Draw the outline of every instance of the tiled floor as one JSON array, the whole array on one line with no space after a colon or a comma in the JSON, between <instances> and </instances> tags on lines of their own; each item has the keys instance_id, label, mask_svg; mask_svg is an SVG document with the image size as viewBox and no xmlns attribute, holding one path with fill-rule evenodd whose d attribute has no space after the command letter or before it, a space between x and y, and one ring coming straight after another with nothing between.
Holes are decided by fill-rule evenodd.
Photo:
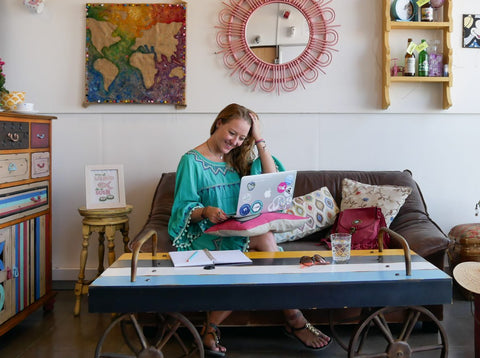
<instances>
[{"instance_id":1,"label":"tiled floor","mask_svg":"<svg viewBox=\"0 0 480 358\"><path fill-rule=\"evenodd\" d=\"M111 315L105 314L89 314L87 306L87 298L83 299L81 317L73 317L74 298L73 291L58 291L54 312L44 314L40 309L15 328L0 338L0 358L80 358L93 357L97 341L111 320ZM306 350L296 341L286 337L280 327L257 328L222 328L222 344L228 347L229 351L227 356L231 358L241 357L245 358L268 357L297 357L301 358L318 357L334 358L339 357L347 357L347 353L335 342L328 349L321 351L314 351ZM473 329L473 320L471 303L456 293L454 305L445 306L445 317L443 324L446 330L449 343L449 358L474 358ZM424 342L435 342L438 338L437 333L425 333L419 328L414 331L413 337ZM426 355L413 355L413 357L440 357L438 353L431 351ZM351 332L350 327L342 330L342 337L348 337ZM123 341L121 336L117 334L114 338L119 342Z\"/></svg>"}]
</instances>

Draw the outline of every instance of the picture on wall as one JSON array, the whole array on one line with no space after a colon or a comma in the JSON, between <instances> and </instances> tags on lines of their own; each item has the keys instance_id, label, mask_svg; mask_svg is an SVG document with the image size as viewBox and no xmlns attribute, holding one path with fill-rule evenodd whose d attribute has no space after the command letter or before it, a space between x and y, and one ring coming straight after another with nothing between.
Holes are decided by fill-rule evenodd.
<instances>
[{"instance_id":1,"label":"picture on wall","mask_svg":"<svg viewBox=\"0 0 480 358\"><path fill-rule=\"evenodd\" d=\"M480 14L470 14L466 15L463 15L463 48L480 48Z\"/></svg>"},{"instance_id":2,"label":"picture on wall","mask_svg":"<svg viewBox=\"0 0 480 358\"><path fill-rule=\"evenodd\" d=\"M84 104L103 103L126 103L186 105L185 93L186 83L186 4L86 4L86 90Z\"/></svg>"}]
</instances>

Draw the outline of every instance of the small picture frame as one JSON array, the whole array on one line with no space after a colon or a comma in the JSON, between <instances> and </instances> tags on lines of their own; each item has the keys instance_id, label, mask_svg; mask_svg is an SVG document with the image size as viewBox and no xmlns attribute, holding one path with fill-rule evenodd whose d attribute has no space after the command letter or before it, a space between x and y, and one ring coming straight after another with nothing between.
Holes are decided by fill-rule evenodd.
<instances>
[{"instance_id":1,"label":"small picture frame","mask_svg":"<svg viewBox=\"0 0 480 358\"><path fill-rule=\"evenodd\" d=\"M480 14L463 14L463 37L462 48L471 48L480 49Z\"/></svg>"},{"instance_id":2,"label":"small picture frame","mask_svg":"<svg viewBox=\"0 0 480 358\"><path fill-rule=\"evenodd\" d=\"M123 165L87 165L85 169L86 195L86 208L89 209L114 208L119 208L126 207Z\"/></svg>"}]
</instances>

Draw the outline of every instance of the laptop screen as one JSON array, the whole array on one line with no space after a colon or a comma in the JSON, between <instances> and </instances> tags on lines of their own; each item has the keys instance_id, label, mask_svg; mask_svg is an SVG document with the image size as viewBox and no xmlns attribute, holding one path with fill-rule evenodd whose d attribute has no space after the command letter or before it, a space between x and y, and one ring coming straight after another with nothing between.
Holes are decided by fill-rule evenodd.
<instances>
[{"instance_id":1,"label":"laptop screen","mask_svg":"<svg viewBox=\"0 0 480 358\"><path fill-rule=\"evenodd\" d=\"M236 213L235 217L245 217L254 215L258 215L265 212L277 212L287 209L292 203L297 171L288 171L255 175L251 175L242 177L240 185L240 189Z\"/></svg>"}]
</instances>

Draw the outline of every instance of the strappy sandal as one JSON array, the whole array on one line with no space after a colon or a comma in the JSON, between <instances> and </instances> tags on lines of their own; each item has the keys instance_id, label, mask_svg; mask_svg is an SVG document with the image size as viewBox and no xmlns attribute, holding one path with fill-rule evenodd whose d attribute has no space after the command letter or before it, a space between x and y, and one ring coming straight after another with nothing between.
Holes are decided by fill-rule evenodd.
<instances>
[{"instance_id":1,"label":"strappy sandal","mask_svg":"<svg viewBox=\"0 0 480 358\"><path fill-rule=\"evenodd\" d=\"M295 333L295 331L298 331L306 329L311 332L311 333L317 337L327 336L324 334L310 323L308 322L307 321L303 327L296 328L287 323L289 330L287 328L283 328L286 335L299 341L305 347L309 349L318 351L327 348L332 342L332 337L328 342L328 343L323 346L319 347L315 347L308 345L299 338Z\"/></svg>"},{"instance_id":2,"label":"strappy sandal","mask_svg":"<svg viewBox=\"0 0 480 358\"><path fill-rule=\"evenodd\" d=\"M204 343L204 351L206 355L218 357L224 357L226 353L226 352L221 350L223 347L219 345L220 341L220 331L218 327L214 324L209 322L208 326L212 327L214 331L208 331L207 323L206 325L205 323L203 330L202 337L204 337L208 335L212 335L214 340L214 346L212 347L206 347ZM214 349L216 348L217 350Z\"/></svg>"}]
</instances>

